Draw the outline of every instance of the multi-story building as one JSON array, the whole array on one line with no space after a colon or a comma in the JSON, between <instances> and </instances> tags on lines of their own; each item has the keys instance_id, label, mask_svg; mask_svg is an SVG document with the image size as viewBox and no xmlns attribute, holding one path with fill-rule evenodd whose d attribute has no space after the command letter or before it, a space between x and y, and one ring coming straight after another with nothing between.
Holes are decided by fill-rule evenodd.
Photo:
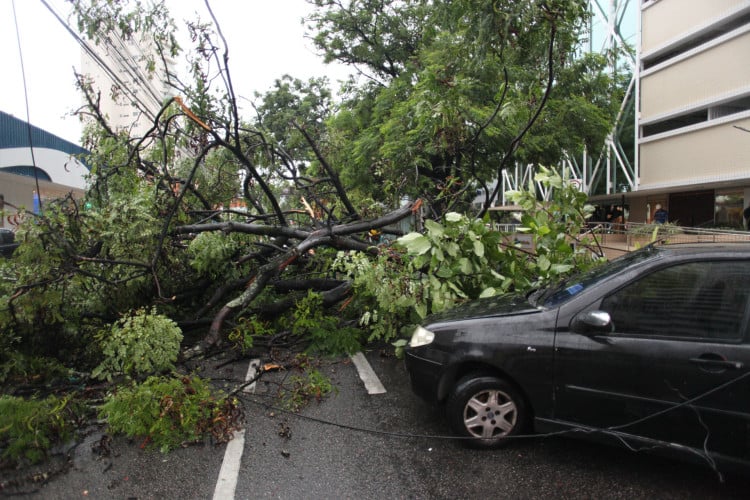
<instances>
[{"instance_id":1,"label":"multi-story building","mask_svg":"<svg viewBox=\"0 0 750 500\"><path fill-rule=\"evenodd\" d=\"M81 72L96 91L100 93L100 109L115 130L129 130L132 136L142 136L152 125L165 100L170 94L167 82L167 74L173 63L159 55L147 34L139 38L135 33L132 38L125 40L113 33L109 33L100 40L98 44L90 44L82 51Z\"/></svg>"},{"instance_id":2,"label":"multi-story building","mask_svg":"<svg viewBox=\"0 0 750 500\"><path fill-rule=\"evenodd\" d=\"M626 196L631 221L642 222L652 215L657 202L668 209L670 221L686 226L742 227L742 210L750 204L750 0L642 0L640 7L640 32L636 73L638 138L637 152L638 179L636 188Z\"/></svg>"}]
</instances>

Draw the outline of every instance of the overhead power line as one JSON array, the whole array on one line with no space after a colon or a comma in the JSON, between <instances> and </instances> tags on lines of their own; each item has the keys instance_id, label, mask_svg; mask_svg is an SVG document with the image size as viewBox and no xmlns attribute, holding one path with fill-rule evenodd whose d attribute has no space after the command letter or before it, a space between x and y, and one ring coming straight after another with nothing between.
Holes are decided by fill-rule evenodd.
<instances>
[{"instance_id":1,"label":"overhead power line","mask_svg":"<svg viewBox=\"0 0 750 500\"><path fill-rule=\"evenodd\" d=\"M146 102L132 86L121 78L120 72L112 68L108 62L102 58L96 50L73 29L69 25L53 8L46 0L41 0L42 3L82 48L85 52L121 90L139 111L145 114L148 119L155 120L156 116L153 106ZM111 41L109 36L103 35L102 38L117 56L115 60L127 75L131 77L134 83L138 83L154 102L158 111L162 104L162 100L158 97L158 93L151 85L148 78L144 76L136 60L119 39L120 46L119 50Z\"/></svg>"},{"instance_id":2,"label":"overhead power line","mask_svg":"<svg viewBox=\"0 0 750 500\"><path fill-rule=\"evenodd\" d=\"M28 139L32 165L34 174L35 184L39 210L42 211L42 201L39 183L38 171L35 158L33 143L33 137L31 125L28 92L28 88L26 80L23 53L21 44L19 27L15 4L15 0L12 0L12 5L14 21L20 61L25 103L26 116Z\"/></svg>"}]
</instances>

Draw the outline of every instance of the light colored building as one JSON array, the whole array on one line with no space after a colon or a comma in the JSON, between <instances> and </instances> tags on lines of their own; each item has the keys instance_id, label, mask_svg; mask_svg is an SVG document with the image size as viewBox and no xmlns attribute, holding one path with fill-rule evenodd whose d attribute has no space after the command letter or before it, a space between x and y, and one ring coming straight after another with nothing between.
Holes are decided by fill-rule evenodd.
<instances>
[{"instance_id":1,"label":"light colored building","mask_svg":"<svg viewBox=\"0 0 750 500\"><path fill-rule=\"evenodd\" d=\"M640 7L640 32L636 75L638 104L637 111L638 138L637 143L638 182L635 190L624 197L630 209L630 222L645 222L658 202L669 210L669 221L686 226L712 226L741 228L742 210L750 204L750 0L642 0Z\"/></svg>"},{"instance_id":2,"label":"light colored building","mask_svg":"<svg viewBox=\"0 0 750 500\"><path fill-rule=\"evenodd\" d=\"M77 198L82 198L89 170L80 158L88 152L80 147L4 112L0 111L0 210L3 216L0 221L0 227L11 228L18 222L16 215L19 208L38 212L40 199L43 208L45 200L63 197L71 193Z\"/></svg>"},{"instance_id":3,"label":"light colored building","mask_svg":"<svg viewBox=\"0 0 750 500\"><path fill-rule=\"evenodd\" d=\"M129 130L131 136L143 136L153 123L166 98L171 95L167 81L167 75L173 62L160 56L148 36L135 37L125 40L113 33L109 33L101 39L99 43L88 46L92 53L82 50L81 71L96 92L100 92L100 109L115 130Z\"/></svg>"}]
</instances>

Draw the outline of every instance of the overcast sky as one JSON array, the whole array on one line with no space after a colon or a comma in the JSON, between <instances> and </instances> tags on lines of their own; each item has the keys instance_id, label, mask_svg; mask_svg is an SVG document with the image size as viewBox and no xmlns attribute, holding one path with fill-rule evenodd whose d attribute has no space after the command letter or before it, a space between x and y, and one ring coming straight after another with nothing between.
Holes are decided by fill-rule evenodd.
<instances>
[{"instance_id":1,"label":"overcast sky","mask_svg":"<svg viewBox=\"0 0 750 500\"><path fill-rule=\"evenodd\" d=\"M39 0L0 0L0 65L2 77L0 85L0 110L26 120L26 100L28 96L30 122L76 144L80 138L80 127L77 119L69 114L81 105L81 99L74 86L73 68L80 69L81 49L75 40ZM321 58L316 55L310 41L304 38L304 26L299 21L312 10L305 0L209 0L230 47L230 66L236 93L250 100L255 91L262 92L270 88L274 80L287 73L300 79L328 75L335 87L335 80L344 79L350 70L340 66L323 65ZM206 22L210 19L204 0L166 0L178 26L185 26L185 19L195 19L198 14ZM65 19L69 18L65 0L46 0ZM634 44L635 16L628 15L628 41ZM18 23L20 50L14 20L14 4ZM26 91L21 70L21 54L25 68ZM182 56L177 62L179 71L185 66ZM247 101L241 100L240 105L248 106ZM596 23L601 27L601 19L595 18Z\"/></svg>"},{"instance_id":2,"label":"overcast sky","mask_svg":"<svg viewBox=\"0 0 750 500\"><path fill-rule=\"evenodd\" d=\"M0 65L3 77L0 86L0 109L26 121L26 97L28 101L30 122L71 142L79 143L80 129L77 118L70 116L71 111L80 106L81 99L74 86L73 68L80 69L81 49L75 40L39 0L0 0ZM299 20L312 10L305 0L211 0L210 4L228 41L230 52L230 66L236 93L251 100L255 91L262 92L270 88L274 80L286 73L301 79L326 75L334 81L346 77L347 69L323 64L321 58L316 55L310 41L304 38L304 27ZM186 19L195 19L197 11L205 21L210 19L203 0L167 0L172 16L180 27ZM64 0L46 0L65 20L68 16ZM14 3L20 41L20 52L14 19ZM184 56L177 60L178 68L184 67ZM22 54L26 87L21 69Z\"/></svg>"}]
</instances>

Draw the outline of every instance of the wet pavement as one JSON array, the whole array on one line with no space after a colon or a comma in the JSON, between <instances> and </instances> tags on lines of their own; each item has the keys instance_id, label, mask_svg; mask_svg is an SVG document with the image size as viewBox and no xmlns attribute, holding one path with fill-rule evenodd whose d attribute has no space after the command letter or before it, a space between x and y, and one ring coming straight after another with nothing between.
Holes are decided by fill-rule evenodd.
<instances>
[{"instance_id":1,"label":"wet pavement","mask_svg":"<svg viewBox=\"0 0 750 500\"><path fill-rule=\"evenodd\" d=\"M297 373L292 369L264 373L254 393L242 396L246 422L245 439L234 498L473 498L747 498L750 480L730 475L723 484L708 468L572 439L536 437L519 441L501 450L484 451L470 450L451 437L439 411L412 395L402 362L394 357L389 347L366 350L367 359L386 390L385 394L368 394L353 363L347 358L320 361L317 369L329 378L336 390L319 402L313 400L298 413L288 411L279 396ZM72 461L56 461L34 471L18 471L21 487L7 490L2 494L45 499L95 498L110 499L213 498L226 447L208 442L191 445L168 454L141 449L140 442L104 437L100 430L92 429L91 434L71 451ZM227 388L236 386L245 377L248 360L233 362L212 359L203 372Z\"/></svg>"}]
</instances>

